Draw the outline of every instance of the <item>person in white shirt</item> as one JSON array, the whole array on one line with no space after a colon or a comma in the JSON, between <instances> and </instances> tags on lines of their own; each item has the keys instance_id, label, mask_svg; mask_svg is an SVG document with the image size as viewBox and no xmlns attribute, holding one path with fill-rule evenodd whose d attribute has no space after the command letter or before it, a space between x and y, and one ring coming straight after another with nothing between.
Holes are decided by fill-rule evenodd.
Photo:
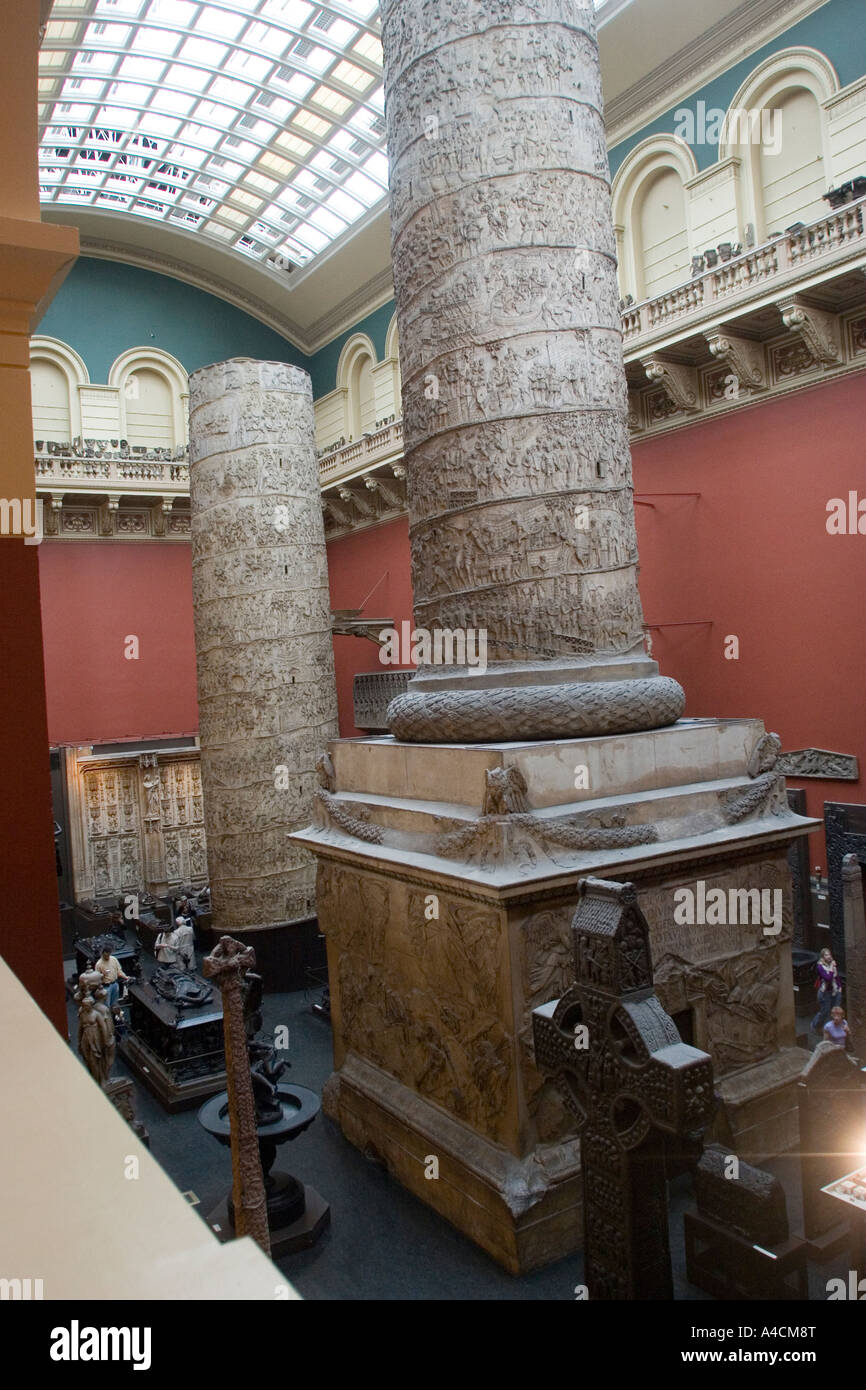
<instances>
[{"instance_id":1,"label":"person in white shirt","mask_svg":"<svg viewBox=\"0 0 866 1390\"><path fill-rule=\"evenodd\" d=\"M186 970L193 969L195 962L195 946L194 931L191 920L184 916L177 916L175 922L175 933L178 963Z\"/></svg>"},{"instance_id":2,"label":"person in white shirt","mask_svg":"<svg viewBox=\"0 0 866 1390\"><path fill-rule=\"evenodd\" d=\"M177 934L175 928L169 927L168 930L160 932L156 939L155 952L157 960L164 965L176 965L178 958L177 943Z\"/></svg>"},{"instance_id":3,"label":"person in white shirt","mask_svg":"<svg viewBox=\"0 0 866 1390\"><path fill-rule=\"evenodd\" d=\"M94 969L101 975L103 984L107 995L107 1006L113 1011L118 999L120 990L120 982L128 982L129 978L123 971L117 958L111 952L107 945L102 951L100 958L95 962Z\"/></svg>"}]
</instances>

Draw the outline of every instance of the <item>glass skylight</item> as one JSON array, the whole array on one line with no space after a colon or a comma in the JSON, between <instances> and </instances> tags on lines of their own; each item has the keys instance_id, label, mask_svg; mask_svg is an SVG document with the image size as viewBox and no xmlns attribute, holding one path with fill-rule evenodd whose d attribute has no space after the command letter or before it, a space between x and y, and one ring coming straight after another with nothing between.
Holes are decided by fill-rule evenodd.
<instances>
[{"instance_id":1,"label":"glass skylight","mask_svg":"<svg viewBox=\"0 0 866 1390\"><path fill-rule=\"evenodd\" d=\"M103 208L196 231L255 260L281 267L309 261L386 196L387 184L381 42L377 0L337 0L324 4L298 0L55 0L40 54L40 194L44 204Z\"/></svg>"}]
</instances>

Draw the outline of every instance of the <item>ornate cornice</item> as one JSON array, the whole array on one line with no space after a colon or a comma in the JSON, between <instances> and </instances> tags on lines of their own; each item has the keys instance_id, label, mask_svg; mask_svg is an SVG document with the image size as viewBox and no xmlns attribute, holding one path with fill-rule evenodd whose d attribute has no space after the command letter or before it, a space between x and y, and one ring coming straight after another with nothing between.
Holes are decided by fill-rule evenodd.
<instances>
[{"instance_id":1,"label":"ornate cornice","mask_svg":"<svg viewBox=\"0 0 866 1390\"><path fill-rule=\"evenodd\" d=\"M605 103L606 127L609 145L611 149L753 52L784 32L806 16L825 5L829 0L746 0L738 8L628 89Z\"/></svg>"}]
</instances>

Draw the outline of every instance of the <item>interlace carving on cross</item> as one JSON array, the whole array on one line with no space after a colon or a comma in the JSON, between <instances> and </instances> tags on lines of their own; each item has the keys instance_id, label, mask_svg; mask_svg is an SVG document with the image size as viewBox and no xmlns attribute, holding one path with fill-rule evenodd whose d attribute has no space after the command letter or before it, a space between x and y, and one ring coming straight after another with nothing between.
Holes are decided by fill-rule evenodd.
<instances>
[{"instance_id":1,"label":"interlace carving on cross","mask_svg":"<svg viewBox=\"0 0 866 1390\"><path fill-rule=\"evenodd\" d=\"M580 882L581 899L572 926L576 983L559 999L534 1010L533 1021L537 1069L556 1080L580 1131L591 1118L592 1127L606 1130L622 1151L638 1146L653 1126L673 1135L699 1128L708 1119L713 1103L712 1063L708 1055L681 1042L676 1026L654 993L647 921L638 907L635 886L588 878ZM576 1046L580 1026L587 1029L585 1048Z\"/></svg>"}]
</instances>

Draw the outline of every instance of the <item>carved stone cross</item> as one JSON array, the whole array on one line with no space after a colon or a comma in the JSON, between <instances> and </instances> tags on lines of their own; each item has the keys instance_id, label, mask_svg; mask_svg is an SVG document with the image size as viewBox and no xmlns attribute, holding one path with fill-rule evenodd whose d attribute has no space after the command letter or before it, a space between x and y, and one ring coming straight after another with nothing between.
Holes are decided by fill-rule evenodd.
<instances>
[{"instance_id":1,"label":"carved stone cross","mask_svg":"<svg viewBox=\"0 0 866 1390\"><path fill-rule=\"evenodd\" d=\"M572 925L576 982L563 997L533 1011L536 1064L542 1073L556 1080L577 1123L581 1139L583 1191L585 1280L590 1299L671 1299L673 1295L668 1231L664 1135L686 1137L707 1123L713 1111L713 1076L710 1056L681 1042L677 1029L654 993L647 921L639 908L634 886L587 878L580 883L580 900Z\"/></svg>"},{"instance_id":2,"label":"carved stone cross","mask_svg":"<svg viewBox=\"0 0 866 1390\"><path fill-rule=\"evenodd\" d=\"M270 1242L265 1188L259 1149L255 1103L249 1064L243 1002L243 976L256 965L255 950L224 934L214 950L203 960L203 974L214 979L222 994L226 1067L233 1178L233 1198L236 1236L251 1235L265 1252L270 1256Z\"/></svg>"}]
</instances>

